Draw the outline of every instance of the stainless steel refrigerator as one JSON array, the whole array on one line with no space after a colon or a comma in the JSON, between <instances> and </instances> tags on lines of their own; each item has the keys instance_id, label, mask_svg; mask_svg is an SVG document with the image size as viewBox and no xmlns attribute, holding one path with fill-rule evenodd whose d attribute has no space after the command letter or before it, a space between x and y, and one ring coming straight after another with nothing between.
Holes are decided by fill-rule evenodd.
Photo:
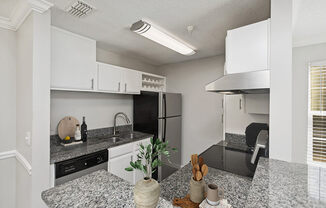
<instances>
[{"instance_id":1,"label":"stainless steel refrigerator","mask_svg":"<svg viewBox=\"0 0 326 208\"><path fill-rule=\"evenodd\" d=\"M152 176L159 181L163 180L181 167L181 145L182 113L182 101L181 94L173 93L141 92L141 95L134 95L133 116L134 130L152 134L154 135L154 139L159 139L163 141L168 141L169 146L177 148L177 152L171 152L170 160L171 164L165 157L161 157L163 164Z\"/></svg>"}]
</instances>

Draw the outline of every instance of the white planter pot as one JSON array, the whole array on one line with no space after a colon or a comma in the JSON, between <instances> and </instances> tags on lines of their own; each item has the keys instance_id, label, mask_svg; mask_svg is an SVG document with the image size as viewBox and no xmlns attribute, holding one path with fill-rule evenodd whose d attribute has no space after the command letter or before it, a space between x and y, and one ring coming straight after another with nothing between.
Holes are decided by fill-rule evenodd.
<instances>
[{"instance_id":1,"label":"white planter pot","mask_svg":"<svg viewBox=\"0 0 326 208\"><path fill-rule=\"evenodd\" d=\"M134 188L134 199L136 207L137 208L155 208L157 205L159 200L160 192L160 187L157 181L153 179L142 179L137 182Z\"/></svg>"}]
</instances>

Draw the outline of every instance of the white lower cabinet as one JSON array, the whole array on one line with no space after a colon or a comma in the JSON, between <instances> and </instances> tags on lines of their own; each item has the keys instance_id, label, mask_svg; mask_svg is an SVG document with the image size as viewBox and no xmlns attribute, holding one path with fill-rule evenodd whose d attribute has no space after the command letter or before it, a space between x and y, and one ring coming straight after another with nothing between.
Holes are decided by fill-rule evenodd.
<instances>
[{"instance_id":1,"label":"white lower cabinet","mask_svg":"<svg viewBox=\"0 0 326 208\"><path fill-rule=\"evenodd\" d=\"M148 138L143 140L114 147L109 149L109 151L108 172L109 172L133 184L134 184L138 181L143 178L143 176L142 172L138 170L134 170L130 172L124 169L130 166L130 161L136 162L135 161L137 160L137 156L139 147L140 142L141 143L145 146L149 144L150 142L150 138Z\"/></svg>"},{"instance_id":2,"label":"white lower cabinet","mask_svg":"<svg viewBox=\"0 0 326 208\"><path fill-rule=\"evenodd\" d=\"M109 159L109 172L133 184L134 182L134 173L132 172L126 171L125 168L130 166L130 161L133 160L133 153L129 153L124 155Z\"/></svg>"}]
</instances>

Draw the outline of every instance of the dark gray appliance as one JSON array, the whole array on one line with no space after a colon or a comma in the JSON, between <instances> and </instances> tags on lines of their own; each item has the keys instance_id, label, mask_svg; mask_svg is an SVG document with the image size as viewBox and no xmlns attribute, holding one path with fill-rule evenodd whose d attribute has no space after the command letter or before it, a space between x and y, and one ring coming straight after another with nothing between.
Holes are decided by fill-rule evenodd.
<instances>
[{"instance_id":1,"label":"dark gray appliance","mask_svg":"<svg viewBox=\"0 0 326 208\"><path fill-rule=\"evenodd\" d=\"M182 111L182 101L181 94L173 93L141 92L141 95L134 95L134 111L133 116L134 126L134 130L152 134L154 135L154 139L159 139L163 141L167 141L171 147L175 147L178 151L176 152L172 152L170 159L171 163L164 157L161 158L163 163L162 167L157 170L152 176L159 181L163 180L181 167L181 139L182 117L181 119Z\"/></svg>"},{"instance_id":2,"label":"dark gray appliance","mask_svg":"<svg viewBox=\"0 0 326 208\"><path fill-rule=\"evenodd\" d=\"M59 185L88 174L94 172L98 170L107 170L108 166L108 150L105 150L101 151L82 156L72 159L56 163L55 166L55 186Z\"/></svg>"}]
</instances>

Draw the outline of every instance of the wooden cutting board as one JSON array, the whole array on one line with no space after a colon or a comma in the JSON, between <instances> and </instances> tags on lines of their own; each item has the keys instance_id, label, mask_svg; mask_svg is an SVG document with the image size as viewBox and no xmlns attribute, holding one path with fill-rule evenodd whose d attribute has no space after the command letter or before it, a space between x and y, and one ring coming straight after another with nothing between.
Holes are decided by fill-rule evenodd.
<instances>
[{"instance_id":1,"label":"wooden cutting board","mask_svg":"<svg viewBox=\"0 0 326 208\"><path fill-rule=\"evenodd\" d=\"M79 121L75 118L71 116L67 116L60 120L60 121L58 125L58 134L61 139L65 139L66 136L73 137L74 137L76 129L76 125L79 124Z\"/></svg>"}]
</instances>

